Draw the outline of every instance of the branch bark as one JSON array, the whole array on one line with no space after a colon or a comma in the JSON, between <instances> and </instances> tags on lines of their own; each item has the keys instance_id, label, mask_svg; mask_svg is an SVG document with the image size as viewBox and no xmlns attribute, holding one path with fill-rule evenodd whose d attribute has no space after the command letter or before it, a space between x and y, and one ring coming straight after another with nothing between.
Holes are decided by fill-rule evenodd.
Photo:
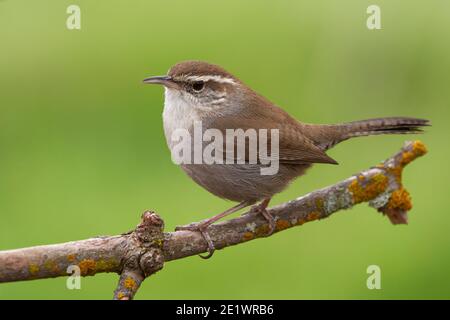
<instances>
[{"instance_id":1,"label":"branch bark","mask_svg":"<svg viewBox=\"0 0 450 320\"><path fill-rule=\"evenodd\" d=\"M146 211L135 230L122 235L101 237L59 244L41 246L12 250L0 251L0 282L7 282L64 276L68 276L67 269L76 265L81 276L88 276L103 272L114 272L120 275L118 286L114 293L114 299L132 299L144 279L161 269L166 261L175 260L202 253L207 250L207 245L199 233L189 231L163 232L164 224L161 218L153 211ZM407 213L412 207L410 195L402 185L402 172L405 166L427 152L424 144L419 141L407 142L400 151L382 163L336 184L313 192L288 202L273 207L268 210L276 220L276 229L274 233L312 221L325 218L343 209L348 209L359 203L366 202L390 219L393 224L407 223ZM258 214L250 212L239 217L212 225L208 230L215 247L220 249L239 244L262 237L266 237L269 227L266 220Z\"/></svg>"}]
</instances>

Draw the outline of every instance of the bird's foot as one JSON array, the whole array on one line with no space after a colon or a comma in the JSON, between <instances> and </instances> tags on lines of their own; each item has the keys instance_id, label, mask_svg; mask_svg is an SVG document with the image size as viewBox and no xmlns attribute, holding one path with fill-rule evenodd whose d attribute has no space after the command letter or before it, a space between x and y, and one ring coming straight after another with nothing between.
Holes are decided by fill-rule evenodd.
<instances>
[{"instance_id":1,"label":"bird's foot","mask_svg":"<svg viewBox=\"0 0 450 320\"><path fill-rule=\"evenodd\" d=\"M215 248L207 229L210 225L223 218L233 213L250 205L250 202L244 201L231 208L208 219L202 221L198 223L193 223L188 225L176 227L175 231L176 230L186 230L191 231L200 232L202 236L206 242L208 247L208 254L205 256L200 255L200 257L206 259L210 258L214 254Z\"/></svg>"},{"instance_id":2,"label":"bird's foot","mask_svg":"<svg viewBox=\"0 0 450 320\"><path fill-rule=\"evenodd\" d=\"M276 222L274 218L267 210L268 201L263 201L262 203L252 207L251 212L257 213L262 215L265 218L269 225L269 231L268 231L267 235L270 235L275 231L276 227Z\"/></svg>"},{"instance_id":3,"label":"bird's foot","mask_svg":"<svg viewBox=\"0 0 450 320\"><path fill-rule=\"evenodd\" d=\"M201 234L203 238L206 242L208 247L207 251L208 251L207 255L203 256L204 255L199 255L202 259L207 259L211 258L215 250L215 247L209 234L207 230L207 229L210 224L207 224L203 222L199 222L201 223L194 223L187 225L181 226L177 226L174 231L183 231L181 230L188 231L198 232Z\"/></svg>"}]
</instances>

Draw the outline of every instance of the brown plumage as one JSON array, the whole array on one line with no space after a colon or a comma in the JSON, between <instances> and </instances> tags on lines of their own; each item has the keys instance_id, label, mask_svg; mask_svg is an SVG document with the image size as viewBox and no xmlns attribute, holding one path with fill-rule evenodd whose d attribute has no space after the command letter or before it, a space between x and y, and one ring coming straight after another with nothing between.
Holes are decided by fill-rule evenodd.
<instances>
[{"instance_id":1,"label":"brown plumage","mask_svg":"<svg viewBox=\"0 0 450 320\"><path fill-rule=\"evenodd\" d=\"M163 115L166 138L170 149L175 148L171 136L176 129L183 128L192 133L194 121L201 121L204 129L217 129L225 135L226 129L279 129L279 170L274 176L261 175L260 169L263 165L259 162L255 164L181 164L182 168L193 180L213 194L222 198L240 202L240 204L189 229L201 231L208 242L211 253L214 248L205 230L207 226L230 213L249 205L262 201L255 209L261 212L273 228L274 222L265 209L271 197L285 188L293 180L304 173L313 163L338 164L335 160L326 154L326 150L345 140L353 137L382 134L421 133L421 127L428 125L428 120L404 117L381 118L331 125L321 125L301 123L219 66L199 61L185 61L172 67L167 76L148 78L144 82L161 84L165 86L165 105Z\"/></svg>"}]
</instances>

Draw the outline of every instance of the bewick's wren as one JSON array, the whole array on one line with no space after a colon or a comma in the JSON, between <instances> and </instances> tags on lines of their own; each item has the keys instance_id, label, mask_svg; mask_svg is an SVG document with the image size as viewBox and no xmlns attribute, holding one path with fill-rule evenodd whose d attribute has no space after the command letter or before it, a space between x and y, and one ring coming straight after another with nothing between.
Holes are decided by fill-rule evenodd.
<instances>
[{"instance_id":1,"label":"bewick's wren","mask_svg":"<svg viewBox=\"0 0 450 320\"><path fill-rule=\"evenodd\" d=\"M261 202L254 209L261 213L269 221L272 233L274 226L274 219L267 213L266 208L272 196L282 191L294 179L301 175L314 163L338 164L324 152L340 142L353 137L379 134L414 133L421 132L420 127L427 125L428 120L402 117L373 119L332 125L321 125L301 123L262 96L255 92L238 79L217 65L196 61L185 61L177 64L170 69L167 76L150 77L143 82L150 84L162 84L165 88L165 100L163 116L165 136L170 149L174 149L174 144L171 138L174 131L181 128L192 132L195 121L201 121L204 129L213 128L223 132L227 129L279 129L279 172L274 175L261 175L260 171L261 163L229 164L181 164L182 169L198 184L217 196L238 202L239 204L220 214L194 225L185 226L184 229L200 231L208 243L210 257L215 248L206 230L208 226L221 218L248 206Z\"/></svg>"}]
</instances>

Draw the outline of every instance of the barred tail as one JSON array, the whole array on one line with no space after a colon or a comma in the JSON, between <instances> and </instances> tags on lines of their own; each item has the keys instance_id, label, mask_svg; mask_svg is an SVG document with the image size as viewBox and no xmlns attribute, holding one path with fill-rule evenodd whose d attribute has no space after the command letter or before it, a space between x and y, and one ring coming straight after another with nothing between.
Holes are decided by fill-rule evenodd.
<instances>
[{"instance_id":1,"label":"barred tail","mask_svg":"<svg viewBox=\"0 0 450 320\"><path fill-rule=\"evenodd\" d=\"M400 117L392 117L390 118L381 118L358 121L347 123L340 125L341 129L343 133L342 138L344 140L352 137L382 134L403 134L418 133L422 132L421 127L429 125L429 121L424 119Z\"/></svg>"},{"instance_id":2,"label":"barred tail","mask_svg":"<svg viewBox=\"0 0 450 320\"><path fill-rule=\"evenodd\" d=\"M415 134L423 132L422 127L429 126L430 124L428 120L422 119L403 117L389 117L385 118L378 118L352 122L328 126L328 127L333 134L327 137L328 139L320 141L320 144L325 150L330 148L338 143L353 137L386 134Z\"/></svg>"}]
</instances>

